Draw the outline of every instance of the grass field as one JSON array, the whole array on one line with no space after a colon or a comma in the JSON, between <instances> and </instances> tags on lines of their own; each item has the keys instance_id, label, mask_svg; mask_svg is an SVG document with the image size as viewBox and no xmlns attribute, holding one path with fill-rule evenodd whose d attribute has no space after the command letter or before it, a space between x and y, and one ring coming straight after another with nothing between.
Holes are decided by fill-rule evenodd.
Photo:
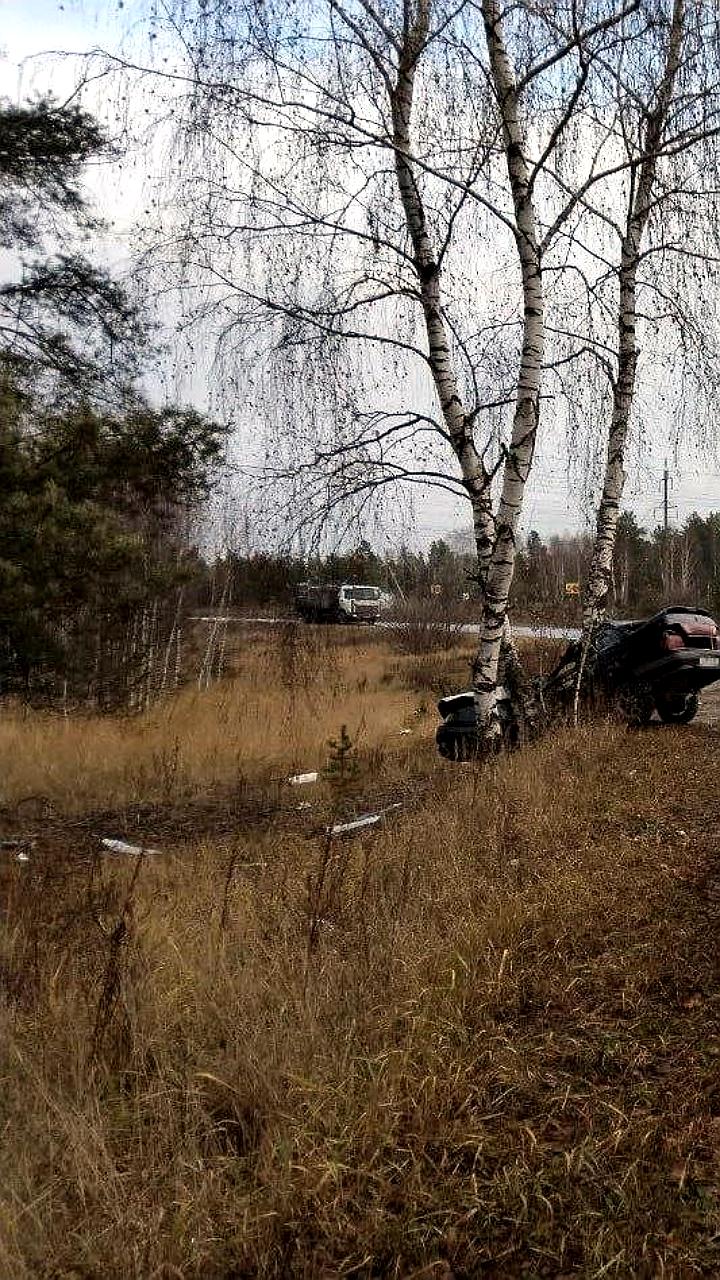
<instances>
[{"instance_id":1,"label":"grass field","mask_svg":"<svg viewBox=\"0 0 720 1280\"><path fill-rule=\"evenodd\" d=\"M0 721L0 753L3 762L0 803L11 804L30 796L43 797L49 807L67 811L200 794L217 785L228 786L322 768L328 758L328 742L338 734L344 722L357 749L364 754L383 746L390 752L405 728L421 738L432 737L436 723L435 702L441 691L468 682L469 652L419 656L391 653L372 633L291 626L239 641L229 657L233 676L199 693L194 683L138 718L65 716L7 710Z\"/></svg>"},{"instance_id":2,"label":"grass field","mask_svg":"<svg viewBox=\"0 0 720 1280\"><path fill-rule=\"evenodd\" d=\"M380 640L318 632L254 639L235 655L233 678L201 694L189 691L137 720L56 719L8 712L1 726L4 835L36 838L26 863L4 848L0 870L0 1277L76 1280L105 1277L430 1277L711 1276L720 1274L720 1033L718 973L720 886L716 734L707 727L632 732L605 722L565 731L486 767L444 764L432 749L434 696L465 681L467 655L397 655ZM385 796L404 801L383 824L352 840L328 839L328 819ZM99 835L138 836L162 852L142 859L99 854ZM343 774L328 743L344 723L356 747ZM287 772L331 766L316 787L288 787Z\"/></svg>"}]
</instances>

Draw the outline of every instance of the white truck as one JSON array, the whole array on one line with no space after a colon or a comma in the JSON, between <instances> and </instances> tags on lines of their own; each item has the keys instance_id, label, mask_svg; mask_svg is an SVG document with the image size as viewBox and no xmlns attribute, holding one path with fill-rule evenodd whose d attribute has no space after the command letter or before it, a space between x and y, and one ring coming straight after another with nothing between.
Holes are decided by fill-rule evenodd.
<instances>
[{"instance_id":1,"label":"white truck","mask_svg":"<svg viewBox=\"0 0 720 1280\"><path fill-rule=\"evenodd\" d=\"M342 623L362 623L375 624L380 614L383 594L379 588L365 584L343 583L301 583L295 587L295 606L299 615L307 622Z\"/></svg>"}]
</instances>

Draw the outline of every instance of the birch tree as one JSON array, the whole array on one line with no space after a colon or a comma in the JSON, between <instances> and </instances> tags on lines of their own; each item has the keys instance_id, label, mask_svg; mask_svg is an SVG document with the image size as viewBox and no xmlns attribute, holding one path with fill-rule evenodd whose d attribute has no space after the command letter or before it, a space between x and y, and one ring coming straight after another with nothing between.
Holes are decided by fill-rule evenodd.
<instances>
[{"instance_id":1,"label":"birch tree","mask_svg":"<svg viewBox=\"0 0 720 1280\"><path fill-rule=\"evenodd\" d=\"M636 8L599 0L561 0L533 9L466 0L458 6L423 0L378 6L370 0L329 0L322 7L281 0L258 8L214 2L172 7L156 43L164 65L123 67L171 88L174 120L182 135L172 234L161 231L166 286L191 292L194 314L213 324L226 367L249 342L272 361L274 394L285 403L259 472L299 506L302 521L318 494L326 512L399 481L464 492L472 509L484 615L475 678L481 722L493 727L495 691L524 492L532 467L539 421L544 341L543 265L579 209L573 183L559 182L561 149L571 147L579 118L594 106L595 67L616 60L624 18ZM182 56L171 60L173 36L181 41ZM495 475L499 490L495 513L492 501ZM385 404L367 403L374 392Z\"/></svg>"},{"instance_id":2,"label":"birch tree","mask_svg":"<svg viewBox=\"0 0 720 1280\"><path fill-rule=\"evenodd\" d=\"M593 553L584 593L583 624L587 638L603 613L612 580L613 559L620 508L626 479L625 464L638 376L640 330L644 330L649 342L660 333L664 336L665 351L694 347L705 370L700 379L717 385L717 332L710 299L717 288L717 198L720 187L717 158L719 68L716 59L718 24L715 6L681 0L641 6L650 33L638 48L636 66L621 64L613 74L618 118L613 140L618 149L622 183L613 218L603 215L617 245L617 256L608 255L609 283L616 292L616 333L605 348L602 363L610 380L611 396L606 456ZM699 304L706 314L705 324L692 314ZM675 361L675 377L682 377L683 364ZM671 435L673 423L664 426Z\"/></svg>"},{"instance_id":3,"label":"birch tree","mask_svg":"<svg viewBox=\"0 0 720 1280\"><path fill-rule=\"evenodd\" d=\"M542 270L529 161L527 132L521 113L520 93L508 54L497 0L483 0L482 8L489 59L490 73L499 112L514 213L514 232L521 273L523 304L522 337L516 399L511 436L505 461L494 545L488 570L480 641L474 671L479 723L493 728L500 647L505 629L524 491L531 470L539 422L540 392L544 339Z\"/></svg>"}]
</instances>

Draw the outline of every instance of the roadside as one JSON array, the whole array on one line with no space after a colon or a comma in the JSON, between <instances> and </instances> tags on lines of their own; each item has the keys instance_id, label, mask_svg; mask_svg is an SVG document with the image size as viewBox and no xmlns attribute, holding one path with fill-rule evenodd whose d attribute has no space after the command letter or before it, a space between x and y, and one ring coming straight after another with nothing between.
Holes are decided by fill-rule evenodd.
<instances>
[{"instance_id":1,"label":"roadside","mask_svg":"<svg viewBox=\"0 0 720 1280\"><path fill-rule=\"evenodd\" d=\"M294 621L293 615L283 615L207 614L192 615L191 621L202 624L221 624L237 626L278 626ZM524 639L548 639L552 640L565 639L569 640L580 638L581 632L579 628L571 626L513 624L513 636ZM477 623L459 621L452 624L461 634L472 635L479 635L480 627ZM380 630L391 630L399 628L402 624L381 616L375 625Z\"/></svg>"},{"instance_id":2,"label":"roadside","mask_svg":"<svg viewBox=\"0 0 720 1280\"><path fill-rule=\"evenodd\" d=\"M700 709L697 718L698 723L716 726L720 725L720 682L703 690L700 701Z\"/></svg>"},{"instance_id":3,"label":"roadside","mask_svg":"<svg viewBox=\"0 0 720 1280\"><path fill-rule=\"evenodd\" d=\"M12 728L14 746L31 745L56 799L26 793L0 813L3 838L22 842L0 850L0 1276L180 1277L184 1280L260 1276L291 1280L432 1276L446 1280L688 1276L720 1274L720 810L716 763L720 689L706 694L703 721L636 731L604 721L563 729L519 752L482 764L446 764L435 754L432 689L458 685L466 651L411 656L346 637L327 652L311 632L306 650L244 641L228 655L237 672L225 685L168 706L162 720L90 721L74 726L30 715ZM362 735L345 750L339 726L374 712L384 736ZM383 822L332 836L329 825L372 808L386 810ZM105 753L122 750L124 733L138 795L127 789ZM243 708L253 726L241 769L238 753ZM100 843L107 837L159 850L146 856ZM291 783L289 763L296 760L319 778ZM273 686L274 703L262 694L269 672L286 672ZM75 744L79 755L57 759L58 743ZM87 771L75 796L78 759ZM294 756L298 743L319 756Z\"/></svg>"}]
</instances>

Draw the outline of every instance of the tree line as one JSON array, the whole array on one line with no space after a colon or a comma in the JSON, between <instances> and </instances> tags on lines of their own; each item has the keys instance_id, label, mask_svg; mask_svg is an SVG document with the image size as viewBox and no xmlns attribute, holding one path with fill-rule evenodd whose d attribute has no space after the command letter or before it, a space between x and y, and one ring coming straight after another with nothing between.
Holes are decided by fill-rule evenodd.
<instances>
[{"instance_id":1,"label":"tree line","mask_svg":"<svg viewBox=\"0 0 720 1280\"><path fill-rule=\"evenodd\" d=\"M720 610L720 513L691 514L680 527L667 529L657 527L651 531L640 527L632 513L625 511L618 516L613 558L610 568L607 607L612 615L623 618L646 616L671 603L702 607L717 615ZM516 608L540 618L547 610L568 604L567 584L579 584L581 597L591 571L595 548L592 537L549 538L546 543L532 532L518 555L513 593Z\"/></svg>"},{"instance_id":2,"label":"tree line","mask_svg":"<svg viewBox=\"0 0 720 1280\"><path fill-rule=\"evenodd\" d=\"M268 552L231 552L208 564L199 563L192 596L197 607L217 608L222 600L230 608L291 610L295 585L306 580L365 583L378 586L398 604L405 600L422 601L439 597L476 615L481 593L477 580L477 557L439 537L424 552L402 545L397 552L378 552L364 539L350 552L308 557ZM618 519L607 609L616 617L643 617L670 603L695 605L720 614L720 513L691 514L680 528L644 530L631 512L622 512ZM542 537L532 530L517 552L510 605L514 615L537 622L580 622L582 592L592 565L593 539L587 534Z\"/></svg>"}]
</instances>

